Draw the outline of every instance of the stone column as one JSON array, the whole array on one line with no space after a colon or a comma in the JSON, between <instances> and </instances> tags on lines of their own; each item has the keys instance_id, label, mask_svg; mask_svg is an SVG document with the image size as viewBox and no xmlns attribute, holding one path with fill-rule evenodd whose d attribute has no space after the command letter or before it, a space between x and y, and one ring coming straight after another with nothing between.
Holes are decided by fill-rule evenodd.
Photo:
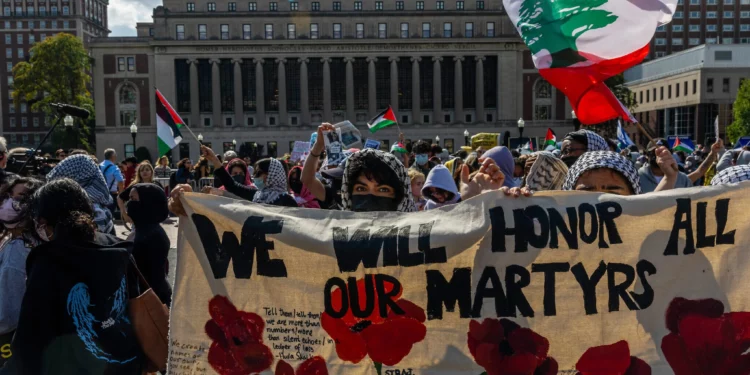
<instances>
[{"instance_id":1,"label":"stone column","mask_svg":"<svg viewBox=\"0 0 750 375\"><path fill-rule=\"evenodd\" d=\"M453 58L455 62L454 71L454 115L453 122L463 122L463 91L462 93L463 86L462 63L465 58L461 56L457 56Z\"/></svg>"},{"instance_id":2,"label":"stone column","mask_svg":"<svg viewBox=\"0 0 750 375\"><path fill-rule=\"evenodd\" d=\"M263 58L259 58L254 60L255 65L256 85L256 119L255 123L258 125L266 125L265 111L264 90Z\"/></svg>"},{"instance_id":3,"label":"stone column","mask_svg":"<svg viewBox=\"0 0 750 375\"><path fill-rule=\"evenodd\" d=\"M398 85L399 80L398 77L398 67L399 57L389 57L390 65L390 103L394 113L399 114L398 92L399 94Z\"/></svg>"},{"instance_id":4,"label":"stone column","mask_svg":"<svg viewBox=\"0 0 750 375\"><path fill-rule=\"evenodd\" d=\"M484 89L484 71L483 62L486 58L483 56L475 56L476 64L476 78L475 82L476 110L476 116L475 123L484 123L486 119L485 116Z\"/></svg>"},{"instance_id":5,"label":"stone column","mask_svg":"<svg viewBox=\"0 0 750 375\"><path fill-rule=\"evenodd\" d=\"M301 93L300 97L301 99L300 103L301 113L301 119L300 123L303 125L310 125L309 97L308 74L308 67L307 65L309 61L307 58L299 58L300 68L300 89Z\"/></svg>"},{"instance_id":6,"label":"stone column","mask_svg":"<svg viewBox=\"0 0 750 375\"><path fill-rule=\"evenodd\" d=\"M420 65L421 57L411 57L412 67L412 124L420 124L422 119L420 107Z\"/></svg>"},{"instance_id":7,"label":"stone column","mask_svg":"<svg viewBox=\"0 0 750 375\"><path fill-rule=\"evenodd\" d=\"M212 102L213 116L212 122L214 127L223 126L221 106L220 78L220 74L219 70L220 60L216 59L211 59L210 61L212 65Z\"/></svg>"},{"instance_id":8,"label":"stone column","mask_svg":"<svg viewBox=\"0 0 750 375\"><path fill-rule=\"evenodd\" d=\"M244 117L243 98L243 88L242 71L242 67L243 59L233 59L232 62L234 66L234 103L235 119L234 123L236 127L238 125L243 126L247 124Z\"/></svg>"},{"instance_id":9,"label":"stone column","mask_svg":"<svg viewBox=\"0 0 750 375\"><path fill-rule=\"evenodd\" d=\"M443 58L439 56L432 57L434 63L433 74L433 123L438 124L442 123L442 112L441 89L441 62Z\"/></svg>"},{"instance_id":10,"label":"stone column","mask_svg":"<svg viewBox=\"0 0 750 375\"><path fill-rule=\"evenodd\" d=\"M368 67L368 91L369 117L371 118L377 115L377 102L376 79L376 73L375 62L377 61L377 57L367 57Z\"/></svg>"},{"instance_id":11,"label":"stone column","mask_svg":"<svg viewBox=\"0 0 750 375\"><path fill-rule=\"evenodd\" d=\"M278 86L279 94L278 98L279 102L278 106L279 114L279 125L288 125L287 97L286 88L285 59L280 58L275 60L278 64Z\"/></svg>"},{"instance_id":12,"label":"stone column","mask_svg":"<svg viewBox=\"0 0 750 375\"><path fill-rule=\"evenodd\" d=\"M331 90L330 63L331 58L322 58L320 62L323 62L323 100L324 106L323 121L328 122L332 121L332 113Z\"/></svg>"},{"instance_id":13,"label":"stone column","mask_svg":"<svg viewBox=\"0 0 750 375\"><path fill-rule=\"evenodd\" d=\"M350 57L343 58L346 63L346 107L347 119L353 123L357 122L354 108L354 89L353 66L354 58Z\"/></svg>"},{"instance_id":14,"label":"stone column","mask_svg":"<svg viewBox=\"0 0 750 375\"><path fill-rule=\"evenodd\" d=\"M199 89L198 64L198 60L189 60L190 68L190 89L191 111L190 126L198 126L202 125L200 119L200 112Z\"/></svg>"}]
</instances>

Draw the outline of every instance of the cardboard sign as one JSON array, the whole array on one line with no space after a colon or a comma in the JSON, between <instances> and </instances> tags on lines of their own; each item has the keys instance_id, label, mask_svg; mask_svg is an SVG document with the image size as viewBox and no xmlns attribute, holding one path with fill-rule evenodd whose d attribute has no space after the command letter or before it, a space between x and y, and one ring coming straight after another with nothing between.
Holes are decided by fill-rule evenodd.
<instances>
[{"instance_id":1,"label":"cardboard sign","mask_svg":"<svg viewBox=\"0 0 750 375\"><path fill-rule=\"evenodd\" d=\"M499 138L501 135L497 133L481 133L471 136L471 147L475 150L479 147L483 147L487 150L494 147L499 145Z\"/></svg>"},{"instance_id":2,"label":"cardboard sign","mask_svg":"<svg viewBox=\"0 0 750 375\"><path fill-rule=\"evenodd\" d=\"M374 139L367 139L365 143L365 148L380 149L381 141Z\"/></svg>"}]
</instances>

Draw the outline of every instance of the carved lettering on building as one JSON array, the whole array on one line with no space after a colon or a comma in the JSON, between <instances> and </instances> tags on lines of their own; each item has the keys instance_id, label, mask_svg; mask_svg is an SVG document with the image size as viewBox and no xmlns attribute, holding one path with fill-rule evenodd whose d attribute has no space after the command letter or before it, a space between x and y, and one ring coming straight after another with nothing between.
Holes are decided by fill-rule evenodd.
<instances>
[{"instance_id":1,"label":"carved lettering on building","mask_svg":"<svg viewBox=\"0 0 750 375\"><path fill-rule=\"evenodd\" d=\"M268 52L305 53L312 52L348 52L391 51L435 51L458 50L507 50L516 48L514 43L494 44L490 45L468 44L448 44L427 43L423 44L351 44L329 45L254 45L232 46L206 46L196 47L195 51L202 53L226 53L249 52L259 53ZM157 53L161 51L157 47Z\"/></svg>"}]
</instances>

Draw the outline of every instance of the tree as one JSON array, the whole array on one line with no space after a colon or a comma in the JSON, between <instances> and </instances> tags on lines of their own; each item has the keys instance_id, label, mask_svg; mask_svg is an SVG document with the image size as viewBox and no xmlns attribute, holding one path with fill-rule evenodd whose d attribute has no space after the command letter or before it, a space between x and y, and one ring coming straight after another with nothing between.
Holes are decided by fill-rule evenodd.
<instances>
[{"instance_id":1,"label":"tree","mask_svg":"<svg viewBox=\"0 0 750 375\"><path fill-rule=\"evenodd\" d=\"M87 72L90 68L90 60L81 40L71 34L60 33L41 42L37 42L30 50L30 61L17 64L13 69L14 81L13 99L16 105L23 101L29 103L33 111L45 113L50 119L55 115L55 110L48 104L55 103L63 103L81 107L87 109L93 115L93 100L87 88L91 78ZM92 151L88 141L88 131L85 127L85 123L90 123L91 116L88 120L75 119L79 129L73 130L66 130L61 127L57 128L52 136L52 141L55 147L72 148L82 148Z\"/></svg>"},{"instance_id":2,"label":"tree","mask_svg":"<svg viewBox=\"0 0 750 375\"><path fill-rule=\"evenodd\" d=\"M750 135L750 80L744 80L741 85L734 103L733 106L733 115L734 121L726 129L727 136L733 145L741 136Z\"/></svg>"}]
</instances>

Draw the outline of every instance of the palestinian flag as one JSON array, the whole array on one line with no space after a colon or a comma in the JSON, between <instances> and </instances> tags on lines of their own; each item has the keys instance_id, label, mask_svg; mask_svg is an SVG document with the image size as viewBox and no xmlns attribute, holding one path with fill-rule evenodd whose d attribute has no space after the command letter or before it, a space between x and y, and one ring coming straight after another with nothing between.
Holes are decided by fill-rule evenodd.
<instances>
[{"instance_id":1,"label":"palestinian flag","mask_svg":"<svg viewBox=\"0 0 750 375\"><path fill-rule=\"evenodd\" d=\"M689 155L693 153L694 149L688 144L682 142L679 137L674 139L676 140L675 141L673 145L672 150L674 152L678 151L682 151Z\"/></svg>"},{"instance_id":2,"label":"palestinian flag","mask_svg":"<svg viewBox=\"0 0 750 375\"><path fill-rule=\"evenodd\" d=\"M373 133L384 128L397 124L396 118L391 106L387 106L389 107L379 114L368 123L369 130Z\"/></svg>"},{"instance_id":3,"label":"palestinian flag","mask_svg":"<svg viewBox=\"0 0 750 375\"><path fill-rule=\"evenodd\" d=\"M184 126L184 122L157 88L156 93L156 110L157 132L157 139L159 156L162 156L178 145L182 139L180 128Z\"/></svg>"},{"instance_id":4,"label":"palestinian flag","mask_svg":"<svg viewBox=\"0 0 750 375\"><path fill-rule=\"evenodd\" d=\"M544 143L544 147L551 146L556 147L557 145L556 135L552 129L548 128Z\"/></svg>"},{"instance_id":5,"label":"palestinian flag","mask_svg":"<svg viewBox=\"0 0 750 375\"><path fill-rule=\"evenodd\" d=\"M635 122L634 118L604 83L606 79L617 75L638 64L648 55L650 43L657 27L670 22L678 0L627 1L621 0L503 0L504 6L512 22L531 51L534 63L543 78L560 90L567 96L579 120L584 124L595 124L619 117Z\"/></svg>"},{"instance_id":6,"label":"palestinian flag","mask_svg":"<svg viewBox=\"0 0 750 375\"><path fill-rule=\"evenodd\" d=\"M397 153L406 154L407 152L406 148L404 146L401 142L396 142L391 148L390 152L393 154L393 153Z\"/></svg>"}]
</instances>

